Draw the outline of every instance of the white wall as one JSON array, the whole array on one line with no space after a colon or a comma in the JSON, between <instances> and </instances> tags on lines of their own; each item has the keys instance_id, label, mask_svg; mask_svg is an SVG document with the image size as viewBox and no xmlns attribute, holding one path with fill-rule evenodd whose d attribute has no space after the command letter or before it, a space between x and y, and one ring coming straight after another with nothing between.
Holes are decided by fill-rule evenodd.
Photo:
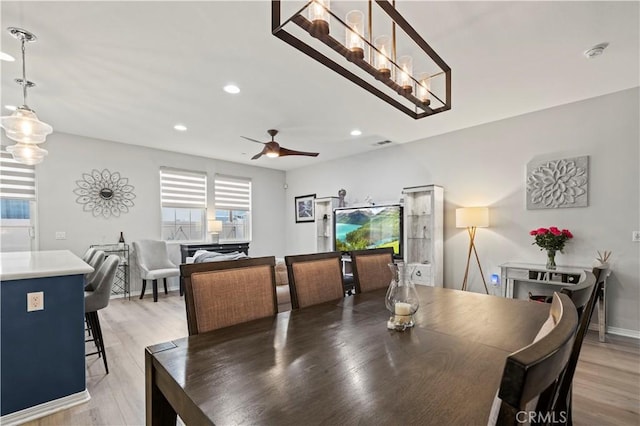
<instances>
[{"instance_id":1,"label":"white wall","mask_svg":"<svg viewBox=\"0 0 640 426\"><path fill-rule=\"evenodd\" d=\"M445 287L460 288L463 278L468 238L465 230L455 228L455 208L463 206L490 206L491 227L477 231L476 244L486 276L499 272L499 264L511 261L545 263L546 257L533 243L528 231L540 227L556 226L571 230L575 237L555 259L561 265L593 266L597 250L612 250L613 275L608 282L608 318L610 326L637 332L640 328L640 244L631 242L631 232L640 229L640 174L639 89L635 88L609 95L528 114L455 132L296 170L287 173L287 254L315 252L313 223L295 224L293 212L293 196L316 193L318 197L336 195L341 187L347 190L347 203L361 202L369 195L377 202L399 200L403 187L434 183L445 188ZM584 155L590 156L589 207L526 211L525 204L525 185L526 163L539 159L556 159ZM484 291L477 269L472 263L470 290Z\"/></svg>"},{"instance_id":2,"label":"white wall","mask_svg":"<svg viewBox=\"0 0 640 426\"><path fill-rule=\"evenodd\" d=\"M285 251L284 231L285 173L281 171L123 144L55 132L47 138L46 147L50 153L43 163L37 166L38 188L38 217L40 250L68 249L81 256L91 244L117 243L121 231L128 243L141 239L160 239L160 206L159 167L164 166L206 172L209 178L208 187L209 208L213 210L213 179L216 173L252 178L253 237L249 252L253 256L273 255L282 256ZM112 172L118 172L134 186L135 204L129 213L107 219L93 216L90 212L84 212L73 191L77 186L75 182L94 169L102 170L106 168ZM140 289L140 283L134 267L132 273L132 290ZM179 246L170 247L172 259L179 263ZM66 240L56 240L54 234L59 231L66 232ZM172 279L171 285L176 288L177 280Z\"/></svg>"}]
</instances>

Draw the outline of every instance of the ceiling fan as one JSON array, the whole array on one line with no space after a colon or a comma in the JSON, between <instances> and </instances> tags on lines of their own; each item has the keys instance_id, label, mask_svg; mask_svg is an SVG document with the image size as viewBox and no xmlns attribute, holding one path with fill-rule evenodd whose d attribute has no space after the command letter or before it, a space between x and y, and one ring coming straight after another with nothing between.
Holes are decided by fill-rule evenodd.
<instances>
[{"instance_id":1,"label":"ceiling fan","mask_svg":"<svg viewBox=\"0 0 640 426\"><path fill-rule=\"evenodd\" d=\"M271 141L267 142L263 142L250 138L244 136L240 136L243 138L253 142L259 143L265 145L262 151L251 158L253 160L260 158L262 155L266 155L268 157L279 157L291 155L295 155L310 156L315 157L319 155L319 153L307 152L292 150L282 147L274 140L276 134L278 134L278 130L271 129L266 132L271 136Z\"/></svg>"}]
</instances>

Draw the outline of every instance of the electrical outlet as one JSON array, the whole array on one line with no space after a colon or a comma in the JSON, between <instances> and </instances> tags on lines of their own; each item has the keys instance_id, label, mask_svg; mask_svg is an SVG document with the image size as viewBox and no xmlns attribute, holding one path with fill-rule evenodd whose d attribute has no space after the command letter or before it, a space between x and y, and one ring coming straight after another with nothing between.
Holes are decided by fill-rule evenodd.
<instances>
[{"instance_id":1,"label":"electrical outlet","mask_svg":"<svg viewBox=\"0 0 640 426\"><path fill-rule=\"evenodd\" d=\"M35 311L44 310L44 292L40 291L41 292L37 292L27 293L27 312Z\"/></svg>"},{"instance_id":2,"label":"electrical outlet","mask_svg":"<svg viewBox=\"0 0 640 426\"><path fill-rule=\"evenodd\" d=\"M62 231L57 231L55 234L55 239L58 240L65 240L66 238L66 232Z\"/></svg>"},{"instance_id":3,"label":"electrical outlet","mask_svg":"<svg viewBox=\"0 0 640 426\"><path fill-rule=\"evenodd\" d=\"M632 242L640 242L640 231L633 231L632 234Z\"/></svg>"}]
</instances>

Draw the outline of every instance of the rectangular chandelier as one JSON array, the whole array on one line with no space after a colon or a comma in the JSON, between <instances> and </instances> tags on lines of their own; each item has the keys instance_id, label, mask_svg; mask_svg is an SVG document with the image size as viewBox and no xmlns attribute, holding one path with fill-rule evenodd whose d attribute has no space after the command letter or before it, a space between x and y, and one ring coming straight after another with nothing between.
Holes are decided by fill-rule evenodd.
<instances>
[{"instance_id":1,"label":"rectangular chandelier","mask_svg":"<svg viewBox=\"0 0 640 426\"><path fill-rule=\"evenodd\" d=\"M451 109L451 69L395 8L395 1L377 0L338 2L333 3L351 8L359 4L365 11L356 8L339 12L331 8L330 0L309 0L300 9L295 9L288 19L282 21L282 5L294 3L272 0L272 34L413 118L418 119ZM374 10L373 2L380 8Z\"/></svg>"}]
</instances>

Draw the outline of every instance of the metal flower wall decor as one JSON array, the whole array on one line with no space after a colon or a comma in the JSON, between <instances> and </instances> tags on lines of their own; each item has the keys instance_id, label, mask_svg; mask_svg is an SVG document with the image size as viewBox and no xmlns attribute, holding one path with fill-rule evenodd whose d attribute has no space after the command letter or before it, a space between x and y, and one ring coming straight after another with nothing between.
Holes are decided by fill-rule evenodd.
<instances>
[{"instance_id":1,"label":"metal flower wall decor","mask_svg":"<svg viewBox=\"0 0 640 426\"><path fill-rule=\"evenodd\" d=\"M579 157L547 161L530 162L527 166L527 180L526 184L527 196L527 209L544 209L555 208L584 207L588 205L588 155Z\"/></svg>"},{"instance_id":2,"label":"metal flower wall decor","mask_svg":"<svg viewBox=\"0 0 640 426\"><path fill-rule=\"evenodd\" d=\"M83 205L83 211L92 212L94 217L100 216L107 218L114 216L118 217L122 214L127 213L134 204L132 200L136 197L133 191L134 187L128 183L128 178L121 177L119 172L112 173L106 169L100 171L95 169L88 173L83 173L82 179L76 181L77 187L73 192L78 196L76 202Z\"/></svg>"}]
</instances>

